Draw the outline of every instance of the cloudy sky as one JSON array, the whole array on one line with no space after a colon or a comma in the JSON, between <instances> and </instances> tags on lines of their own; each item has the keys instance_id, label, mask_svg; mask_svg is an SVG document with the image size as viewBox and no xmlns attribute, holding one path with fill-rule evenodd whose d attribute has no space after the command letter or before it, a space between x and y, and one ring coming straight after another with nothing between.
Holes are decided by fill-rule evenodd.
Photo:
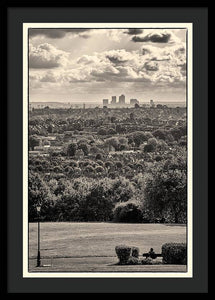
<instances>
[{"instance_id":1,"label":"cloudy sky","mask_svg":"<svg viewBox=\"0 0 215 300\"><path fill-rule=\"evenodd\" d=\"M104 98L109 98L113 95L125 94L127 102L131 98L136 98L142 102L152 99L156 101L186 101L186 29L180 29L86 29L56 29L29 29L29 70L30 102L42 101L77 102L100 101Z\"/></svg>"}]
</instances>

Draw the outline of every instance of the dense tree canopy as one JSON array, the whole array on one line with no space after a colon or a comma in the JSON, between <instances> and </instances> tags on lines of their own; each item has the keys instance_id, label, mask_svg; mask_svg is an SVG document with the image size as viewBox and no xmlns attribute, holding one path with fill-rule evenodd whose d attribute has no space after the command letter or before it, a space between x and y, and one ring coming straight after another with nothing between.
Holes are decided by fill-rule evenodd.
<instances>
[{"instance_id":1,"label":"dense tree canopy","mask_svg":"<svg viewBox=\"0 0 215 300\"><path fill-rule=\"evenodd\" d=\"M180 221L180 217L182 220L186 217L187 203L187 193L186 176L184 176L184 173L177 169L173 170L161 170L157 171L152 178L148 180L145 191L145 197L148 208L153 211L154 216L160 218L165 217L171 221L177 223Z\"/></svg>"},{"instance_id":2,"label":"dense tree canopy","mask_svg":"<svg viewBox=\"0 0 215 300\"><path fill-rule=\"evenodd\" d=\"M123 108L112 108L61 109L55 108L35 109L30 112L29 125L29 175L29 221L37 220L36 204L41 203L41 220L48 221L101 221L136 222L186 222L186 214L187 196L186 192L187 180L187 141L186 108L171 108L160 106L154 109L141 107ZM36 152L34 146L40 146Z\"/></svg>"}]
</instances>

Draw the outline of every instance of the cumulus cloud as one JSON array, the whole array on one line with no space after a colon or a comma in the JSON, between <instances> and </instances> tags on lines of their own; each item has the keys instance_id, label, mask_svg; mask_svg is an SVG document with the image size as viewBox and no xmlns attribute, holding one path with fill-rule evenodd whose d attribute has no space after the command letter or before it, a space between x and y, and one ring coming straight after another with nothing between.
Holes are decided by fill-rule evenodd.
<instances>
[{"instance_id":1,"label":"cumulus cloud","mask_svg":"<svg viewBox=\"0 0 215 300\"><path fill-rule=\"evenodd\" d=\"M36 28L32 28L30 29L29 30L29 37L42 36L44 36L48 38L56 39L60 39L64 37L68 34L76 35L87 38L86 37L88 36L85 34L83 36L83 33L85 33L90 30L91 29L78 29L74 28L70 29L54 29L56 28L50 29L44 29Z\"/></svg>"},{"instance_id":2,"label":"cumulus cloud","mask_svg":"<svg viewBox=\"0 0 215 300\"><path fill-rule=\"evenodd\" d=\"M179 41L179 40L172 31L168 30L153 30L152 32L148 32L137 36L138 35L133 36L132 39L133 42L138 42L147 43L145 42L164 44L174 44Z\"/></svg>"},{"instance_id":3,"label":"cumulus cloud","mask_svg":"<svg viewBox=\"0 0 215 300\"><path fill-rule=\"evenodd\" d=\"M84 55L78 58L74 64L67 69L54 69L43 74L38 80L43 83L53 83L68 86L73 83L83 82L87 83L100 82L146 82L150 85L175 85L184 84L186 77L186 61L185 52L182 45L178 45L178 47L162 48L151 47L144 48L144 56L141 51L127 51L124 49L105 51L98 53L96 52L92 55Z\"/></svg>"},{"instance_id":4,"label":"cumulus cloud","mask_svg":"<svg viewBox=\"0 0 215 300\"><path fill-rule=\"evenodd\" d=\"M102 35L102 37L111 41L119 43L125 36L124 34L124 30L122 29L101 29L97 28L99 29L91 29L91 30L87 32L88 37L91 38L97 38L99 39Z\"/></svg>"},{"instance_id":5,"label":"cumulus cloud","mask_svg":"<svg viewBox=\"0 0 215 300\"><path fill-rule=\"evenodd\" d=\"M145 69L149 71L158 71L159 70L158 63L157 63L153 61L149 61L148 63L147 61L144 65Z\"/></svg>"},{"instance_id":6,"label":"cumulus cloud","mask_svg":"<svg viewBox=\"0 0 215 300\"><path fill-rule=\"evenodd\" d=\"M117 64L121 64L128 61L133 59L135 54L137 53L131 52L129 52L123 49L118 49L120 50L111 50L104 53L106 58L108 58L112 63Z\"/></svg>"},{"instance_id":7,"label":"cumulus cloud","mask_svg":"<svg viewBox=\"0 0 215 300\"><path fill-rule=\"evenodd\" d=\"M58 81L59 77L60 76L58 76L52 72L48 71L50 72L48 72L43 76L41 77L40 82L49 82L56 83Z\"/></svg>"},{"instance_id":8,"label":"cumulus cloud","mask_svg":"<svg viewBox=\"0 0 215 300\"><path fill-rule=\"evenodd\" d=\"M46 43L42 44L41 44L36 47L35 47L30 44L29 47L29 67L32 68L42 68L40 69L47 68L55 68L60 66L64 66L68 63L68 59L69 53L63 51L56 48L50 44Z\"/></svg>"},{"instance_id":9,"label":"cumulus cloud","mask_svg":"<svg viewBox=\"0 0 215 300\"><path fill-rule=\"evenodd\" d=\"M135 36L131 39L135 42L145 42L162 43L168 43L170 39L171 35L170 34L166 34L162 33L163 34L149 34L143 37L139 36Z\"/></svg>"},{"instance_id":10,"label":"cumulus cloud","mask_svg":"<svg viewBox=\"0 0 215 300\"><path fill-rule=\"evenodd\" d=\"M29 47L29 83L31 96L43 99L44 94L57 99L62 96L66 98L71 97L75 99L95 99L92 97L103 97L104 93L110 94L114 93L119 94L123 92L127 94L152 97L155 93L159 98L162 90L164 98L168 94L175 97L177 93L181 98L185 97L186 83L186 51L185 34L181 31L174 30L148 29L127 29L107 29L73 30L51 29L53 30L44 29L30 32L31 36ZM139 37L139 41L134 42L133 37ZM81 35L82 39L75 39Z\"/></svg>"},{"instance_id":11,"label":"cumulus cloud","mask_svg":"<svg viewBox=\"0 0 215 300\"><path fill-rule=\"evenodd\" d=\"M129 35L135 35L142 34L143 33L143 29L135 28L130 28L132 29L128 29L128 30L123 33L125 33Z\"/></svg>"}]
</instances>

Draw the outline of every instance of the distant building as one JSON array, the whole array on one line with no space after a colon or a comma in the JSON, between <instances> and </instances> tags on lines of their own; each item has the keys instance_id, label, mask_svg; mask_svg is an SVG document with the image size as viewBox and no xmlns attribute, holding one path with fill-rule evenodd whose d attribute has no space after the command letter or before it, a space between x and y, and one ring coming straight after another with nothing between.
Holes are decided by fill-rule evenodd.
<instances>
[{"instance_id":1,"label":"distant building","mask_svg":"<svg viewBox=\"0 0 215 300\"><path fill-rule=\"evenodd\" d=\"M117 97L116 96L112 96L111 104L116 104Z\"/></svg>"},{"instance_id":2,"label":"distant building","mask_svg":"<svg viewBox=\"0 0 215 300\"><path fill-rule=\"evenodd\" d=\"M130 105L140 104L138 103L140 102L136 99L130 99Z\"/></svg>"},{"instance_id":3,"label":"distant building","mask_svg":"<svg viewBox=\"0 0 215 300\"><path fill-rule=\"evenodd\" d=\"M150 100L150 105L151 107L155 107L154 101L152 100Z\"/></svg>"},{"instance_id":4,"label":"distant building","mask_svg":"<svg viewBox=\"0 0 215 300\"><path fill-rule=\"evenodd\" d=\"M107 106L109 101L108 99L103 99L103 106Z\"/></svg>"},{"instance_id":5,"label":"distant building","mask_svg":"<svg viewBox=\"0 0 215 300\"><path fill-rule=\"evenodd\" d=\"M125 95L121 94L123 95L119 96L119 104L125 104Z\"/></svg>"},{"instance_id":6,"label":"distant building","mask_svg":"<svg viewBox=\"0 0 215 300\"><path fill-rule=\"evenodd\" d=\"M163 105L159 104L158 103L156 107L160 109L164 108L163 107Z\"/></svg>"}]
</instances>

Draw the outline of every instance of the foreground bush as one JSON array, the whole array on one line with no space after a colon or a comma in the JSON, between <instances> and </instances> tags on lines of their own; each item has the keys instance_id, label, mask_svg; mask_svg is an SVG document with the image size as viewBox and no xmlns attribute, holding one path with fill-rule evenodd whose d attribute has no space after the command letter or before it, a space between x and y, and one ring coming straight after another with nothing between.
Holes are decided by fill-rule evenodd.
<instances>
[{"instance_id":1,"label":"foreground bush","mask_svg":"<svg viewBox=\"0 0 215 300\"><path fill-rule=\"evenodd\" d=\"M166 264L187 264L187 247L186 243L167 243L163 245L162 246L162 251L163 263Z\"/></svg>"},{"instance_id":2,"label":"foreground bush","mask_svg":"<svg viewBox=\"0 0 215 300\"><path fill-rule=\"evenodd\" d=\"M141 264L144 265L161 265L162 263L162 261L158 259L153 259L149 257L148 257L144 259L142 261L141 259Z\"/></svg>"},{"instance_id":3,"label":"foreground bush","mask_svg":"<svg viewBox=\"0 0 215 300\"><path fill-rule=\"evenodd\" d=\"M153 260L152 258L148 257L144 259L140 262L144 265L152 265L154 261Z\"/></svg>"},{"instance_id":4,"label":"foreground bush","mask_svg":"<svg viewBox=\"0 0 215 300\"><path fill-rule=\"evenodd\" d=\"M115 249L117 255L119 259L119 263L122 264L127 264L128 260L130 256L131 251L131 247L124 245L118 245L120 246L116 246Z\"/></svg>"},{"instance_id":5,"label":"foreground bush","mask_svg":"<svg viewBox=\"0 0 215 300\"><path fill-rule=\"evenodd\" d=\"M132 252L131 256L137 258L139 257L139 248L137 247L132 247Z\"/></svg>"},{"instance_id":6,"label":"foreground bush","mask_svg":"<svg viewBox=\"0 0 215 300\"><path fill-rule=\"evenodd\" d=\"M136 257L130 256L127 262L127 265L138 265L139 263L139 259Z\"/></svg>"},{"instance_id":7,"label":"foreground bush","mask_svg":"<svg viewBox=\"0 0 215 300\"><path fill-rule=\"evenodd\" d=\"M117 204L113 212L114 220L116 222L121 222L136 223L140 223L142 220L142 213L141 209L138 204L134 201L129 201L125 202Z\"/></svg>"},{"instance_id":8,"label":"foreground bush","mask_svg":"<svg viewBox=\"0 0 215 300\"><path fill-rule=\"evenodd\" d=\"M139 259L138 261L139 253L139 248L137 247L131 247L124 245L119 245L115 247L115 249L116 253L119 259L119 264L127 264L132 265L139 264Z\"/></svg>"}]
</instances>

